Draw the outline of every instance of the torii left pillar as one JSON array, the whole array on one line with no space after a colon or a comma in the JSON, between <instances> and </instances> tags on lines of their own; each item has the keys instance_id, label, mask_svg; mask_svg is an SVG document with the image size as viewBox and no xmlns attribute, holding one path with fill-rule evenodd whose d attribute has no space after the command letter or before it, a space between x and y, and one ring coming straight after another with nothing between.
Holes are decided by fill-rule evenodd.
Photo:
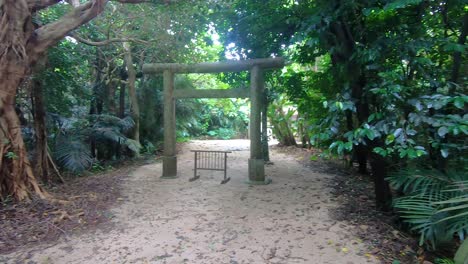
<instances>
[{"instance_id":1,"label":"torii left pillar","mask_svg":"<svg viewBox=\"0 0 468 264\"><path fill-rule=\"evenodd\" d=\"M164 114L163 118L164 126L164 146L163 167L163 171L162 178L177 178L177 168L176 145L176 126L175 111L174 86L174 73L169 70L164 70L163 74L164 102Z\"/></svg>"},{"instance_id":2,"label":"torii left pillar","mask_svg":"<svg viewBox=\"0 0 468 264\"><path fill-rule=\"evenodd\" d=\"M268 184L269 182L265 180L264 162L261 138L261 121L262 101L262 97L264 90L264 82L263 69L256 65L250 70L251 78L250 98L251 100L250 123L250 158L248 161L248 167L249 183L254 184Z\"/></svg>"}]
</instances>

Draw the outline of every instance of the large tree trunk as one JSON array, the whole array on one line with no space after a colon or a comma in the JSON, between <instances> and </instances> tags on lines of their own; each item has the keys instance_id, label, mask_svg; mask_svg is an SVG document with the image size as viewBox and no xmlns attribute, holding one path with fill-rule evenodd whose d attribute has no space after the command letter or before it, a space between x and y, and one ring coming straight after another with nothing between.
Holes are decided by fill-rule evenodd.
<instances>
[{"instance_id":1,"label":"large tree trunk","mask_svg":"<svg viewBox=\"0 0 468 264\"><path fill-rule=\"evenodd\" d=\"M26 1L18 1L6 0L0 2L0 89L0 197L3 199L10 195L18 200L23 200L29 198L31 194L36 194L45 199L46 194L39 185L34 175L30 164L27 157L27 153L21 132L21 125L15 109L15 100L17 89L24 76L28 71L30 62L25 48L28 38L32 31L32 25L30 15Z\"/></svg>"},{"instance_id":2,"label":"large tree trunk","mask_svg":"<svg viewBox=\"0 0 468 264\"><path fill-rule=\"evenodd\" d=\"M140 114L138 100L136 92L136 88L135 84L136 80L136 71L133 62L130 44L128 42L124 42L123 45L125 52L124 58L126 67L127 67L128 77L127 81L128 85L128 92L130 97L131 107L130 109L132 117L135 123L135 126L133 132L133 139L140 143L139 135L140 123Z\"/></svg>"},{"instance_id":3,"label":"large tree trunk","mask_svg":"<svg viewBox=\"0 0 468 264\"><path fill-rule=\"evenodd\" d=\"M25 66L16 64L5 60L1 63L0 70L0 80L2 80L0 95L0 195L2 199L11 196L18 200L28 199L31 194L35 194L42 198L46 198L46 194L42 189L34 176L33 171L27 157L27 153L21 132L21 126L14 107L16 90L21 80L22 74L25 70Z\"/></svg>"}]
</instances>

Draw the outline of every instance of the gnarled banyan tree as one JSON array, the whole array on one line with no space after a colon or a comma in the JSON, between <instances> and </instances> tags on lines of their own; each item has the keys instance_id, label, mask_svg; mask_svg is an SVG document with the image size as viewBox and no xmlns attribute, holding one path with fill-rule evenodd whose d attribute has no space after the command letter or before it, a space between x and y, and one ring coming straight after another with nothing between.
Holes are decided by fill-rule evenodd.
<instances>
[{"instance_id":1,"label":"gnarled banyan tree","mask_svg":"<svg viewBox=\"0 0 468 264\"><path fill-rule=\"evenodd\" d=\"M45 51L75 29L91 20L101 13L109 0L92 0L80 5L78 0L71 0L67 1L72 7L70 12L54 22L40 26L33 24L32 16L39 11L63 2L59 0L0 0L0 199L10 196L20 201L28 199L34 194L46 199L47 194L40 186L34 174L27 157L27 151L22 136L20 122L15 110L15 99L18 87L21 83L30 73L32 67ZM134 3L149 2L148 0L115 0L121 3ZM159 3L169 3L167 0Z\"/></svg>"}]
</instances>

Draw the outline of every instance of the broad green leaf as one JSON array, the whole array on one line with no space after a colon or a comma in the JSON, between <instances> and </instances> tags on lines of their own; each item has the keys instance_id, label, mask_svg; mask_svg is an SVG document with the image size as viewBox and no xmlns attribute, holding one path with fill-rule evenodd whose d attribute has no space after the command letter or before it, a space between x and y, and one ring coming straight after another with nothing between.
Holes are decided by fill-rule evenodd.
<instances>
[{"instance_id":1,"label":"broad green leaf","mask_svg":"<svg viewBox=\"0 0 468 264\"><path fill-rule=\"evenodd\" d=\"M455 106L460 109L464 109L465 100L461 97L457 97L456 99L455 97L454 104Z\"/></svg>"},{"instance_id":2,"label":"broad green leaf","mask_svg":"<svg viewBox=\"0 0 468 264\"><path fill-rule=\"evenodd\" d=\"M448 149L442 149L440 150L442 157L447 158L449 156L449 152Z\"/></svg>"},{"instance_id":3,"label":"broad green leaf","mask_svg":"<svg viewBox=\"0 0 468 264\"><path fill-rule=\"evenodd\" d=\"M376 136L374 131L371 129L366 129L365 132L366 136L371 140L375 139Z\"/></svg>"},{"instance_id":4,"label":"broad green leaf","mask_svg":"<svg viewBox=\"0 0 468 264\"><path fill-rule=\"evenodd\" d=\"M439 128L437 132L440 137L445 137L445 136L449 131L447 127L443 126Z\"/></svg>"},{"instance_id":5,"label":"broad green leaf","mask_svg":"<svg viewBox=\"0 0 468 264\"><path fill-rule=\"evenodd\" d=\"M384 157L388 156L387 155L387 151L380 147L377 147L373 149L373 153L374 152Z\"/></svg>"},{"instance_id":6,"label":"broad green leaf","mask_svg":"<svg viewBox=\"0 0 468 264\"><path fill-rule=\"evenodd\" d=\"M465 45L463 45L456 43L448 43L443 46L444 51L453 52L461 52L461 53L465 52Z\"/></svg>"},{"instance_id":7,"label":"broad green leaf","mask_svg":"<svg viewBox=\"0 0 468 264\"><path fill-rule=\"evenodd\" d=\"M389 134L386 138L386 142L384 142L388 145L392 143L395 139L395 135L393 134Z\"/></svg>"},{"instance_id":8,"label":"broad green leaf","mask_svg":"<svg viewBox=\"0 0 468 264\"><path fill-rule=\"evenodd\" d=\"M460 246L457 251L454 258L455 264L466 264L468 261L468 239L466 239Z\"/></svg>"}]
</instances>

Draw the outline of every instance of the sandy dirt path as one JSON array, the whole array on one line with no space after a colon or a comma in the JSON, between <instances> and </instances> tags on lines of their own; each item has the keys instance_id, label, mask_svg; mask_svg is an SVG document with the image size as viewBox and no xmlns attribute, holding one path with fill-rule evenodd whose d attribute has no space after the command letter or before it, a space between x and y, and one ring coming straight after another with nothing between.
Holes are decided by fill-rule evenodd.
<instances>
[{"instance_id":1,"label":"sandy dirt path","mask_svg":"<svg viewBox=\"0 0 468 264\"><path fill-rule=\"evenodd\" d=\"M378 263L365 256L366 246L353 238L351 232L352 226L333 220L328 213L337 206L326 184L334 176L315 173L300 164L291 157L272 150L271 157L274 164L266 167L266 174L274 182L264 186L250 186L246 184L249 140L231 140L227 141L192 141L183 146L183 152L179 154L179 179L160 179L162 163L154 163L137 168L124 183L123 204L111 211L114 216L112 229L81 234L62 239L59 243L21 250L0 258L0 262L15 263L199 263L340 263L347 264ZM222 172L201 171L199 180L192 182L187 181L193 176L193 155L189 149L231 150L228 163L228 175L232 178L227 184L221 185Z\"/></svg>"}]
</instances>

